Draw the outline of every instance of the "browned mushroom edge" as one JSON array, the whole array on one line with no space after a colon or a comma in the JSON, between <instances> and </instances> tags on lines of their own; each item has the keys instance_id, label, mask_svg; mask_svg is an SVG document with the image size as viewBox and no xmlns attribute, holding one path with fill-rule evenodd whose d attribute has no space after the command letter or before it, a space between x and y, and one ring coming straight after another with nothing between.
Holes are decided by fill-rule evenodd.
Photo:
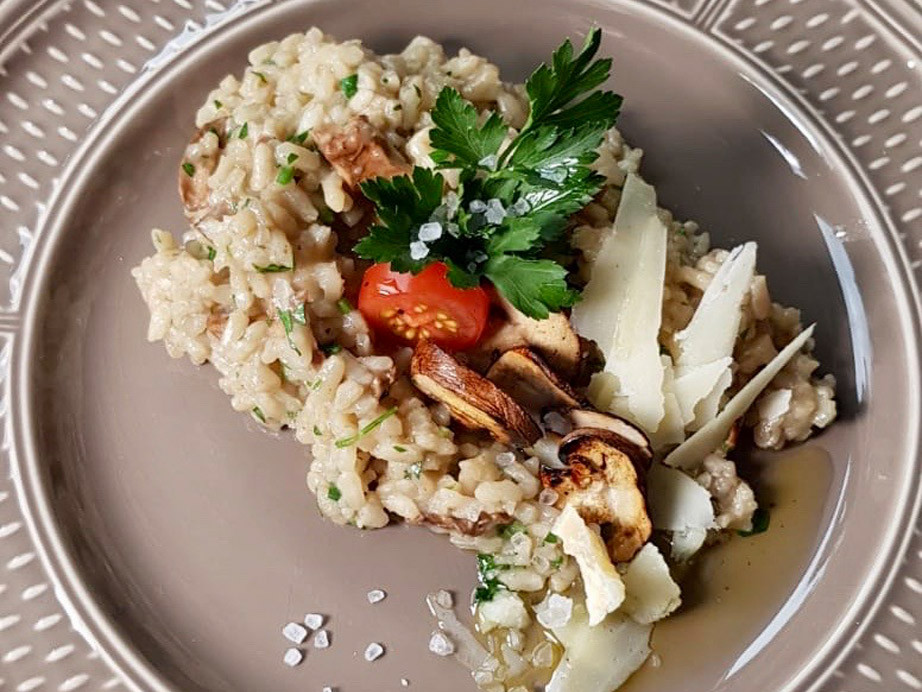
<instances>
[{"instance_id":1,"label":"browned mushroom edge","mask_svg":"<svg viewBox=\"0 0 922 692\"><path fill-rule=\"evenodd\" d=\"M540 472L543 485L558 492L556 507L561 508L567 504L573 506L585 521L602 525L608 534L608 549L614 563L630 561L652 534L652 525L647 510L642 484L650 461L643 449L610 430L594 428L579 428L564 437L560 445L560 456L566 466L561 469L543 467Z\"/></svg>"},{"instance_id":2,"label":"browned mushroom edge","mask_svg":"<svg viewBox=\"0 0 922 692\"><path fill-rule=\"evenodd\" d=\"M418 342L411 359L410 374L415 386L430 397L445 404L458 422L470 428L487 430L500 442L506 444L534 444L541 436L541 431L522 407L512 398L487 379L461 364L453 357L430 341L425 340Z\"/></svg>"},{"instance_id":3,"label":"browned mushroom edge","mask_svg":"<svg viewBox=\"0 0 922 692\"><path fill-rule=\"evenodd\" d=\"M540 415L544 410L567 409L580 406L581 402L573 390L533 351L526 347L518 347L505 352L490 368L486 377L522 405L533 414Z\"/></svg>"}]
</instances>

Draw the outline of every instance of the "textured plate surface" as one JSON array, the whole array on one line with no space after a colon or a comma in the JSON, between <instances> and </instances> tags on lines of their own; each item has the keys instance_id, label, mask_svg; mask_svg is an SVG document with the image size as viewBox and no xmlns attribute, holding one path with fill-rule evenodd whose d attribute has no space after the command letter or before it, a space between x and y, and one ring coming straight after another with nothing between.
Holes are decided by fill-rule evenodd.
<instances>
[{"instance_id":1,"label":"textured plate surface","mask_svg":"<svg viewBox=\"0 0 922 692\"><path fill-rule=\"evenodd\" d=\"M639 676L631 690L806 689L830 673L825 690L922 689L922 539L910 522L918 497L918 301L911 273L919 270L922 113L917 17L912 8L831 1L680 2L658 5L576 2L395 2L385 13L371 1L206 4L139 0L123 3L0 3L0 137L0 200L6 222L0 236L0 307L6 454L12 477L0 496L0 556L7 569L0 592L0 687L7 689L102 689L127 683L140 689L277 690L339 686L343 691L398 689L403 676L417 689L472 689L461 670L424 652L430 623L419 600L426 590L448 585L464 593L473 577L472 561L425 531L396 528L366 536L320 523L303 483L304 451L290 439L265 435L230 411L209 370L169 361L161 347L142 343L146 314L126 271L147 251L150 226L182 229L172 175L196 105L221 74L242 68L246 47L316 23L344 38L360 35L376 50L397 49L417 32L488 55L516 79L563 36L600 22L616 60L616 86L628 99L622 129L647 152L644 170L679 216L697 219L723 244L755 236L774 294L820 321L820 356L840 379L844 421L810 447L829 450L820 499L806 514L811 521L772 528L791 554L779 562L776 543L750 549L749 566L722 597L698 604L658 633L664 664ZM282 667L280 625L312 609L331 613L334 645L292 672ZM383 641L389 655L372 665L360 658L368 641ZM371 609L363 594L376 585L389 590L389 600ZM775 461L763 460L768 492ZM734 555L711 557L714 573ZM101 648L105 663L77 633Z\"/></svg>"}]
</instances>

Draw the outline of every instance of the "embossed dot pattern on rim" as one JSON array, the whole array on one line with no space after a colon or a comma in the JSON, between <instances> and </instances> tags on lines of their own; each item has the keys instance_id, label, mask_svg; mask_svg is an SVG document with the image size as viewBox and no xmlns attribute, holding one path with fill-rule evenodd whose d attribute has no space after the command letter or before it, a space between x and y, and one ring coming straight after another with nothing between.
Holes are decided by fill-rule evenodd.
<instances>
[{"instance_id":1,"label":"embossed dot pattern on rim","mask_svg":"<svg viewBox=\"0 0 922 692\"><path fill-rule=\"evenodd\" d=\"M148 70L167 63L174 52L236 16L258 8L262 3L223 4L215 0L108 3L76 0L72 2L0 2L0 83L4 99L0 103L0 204L7 222L0 239L0 362L4 384L4 410L9 410L9 372L12 343L19 329L23 279L29 269L35 237L41 233L48 201L57 189L62 170L98 117L124 97L120 95ZM919 195L922 125L918 42L891 26L907 16L919 27L919 17L900 3L790 1L786 0L680 0L655 3L746 56L796 93L838 141L883 208L918 281L922 262L922 200ZM13 690L115 689L122 683L74 629L57 600L27 528L29 519L17 504L15 483L0 481L0 555L5 568L0 579L0 678ZM922 690L922 533L917 525L879 610L824 690Z\"/></svg>"}]
</instances>

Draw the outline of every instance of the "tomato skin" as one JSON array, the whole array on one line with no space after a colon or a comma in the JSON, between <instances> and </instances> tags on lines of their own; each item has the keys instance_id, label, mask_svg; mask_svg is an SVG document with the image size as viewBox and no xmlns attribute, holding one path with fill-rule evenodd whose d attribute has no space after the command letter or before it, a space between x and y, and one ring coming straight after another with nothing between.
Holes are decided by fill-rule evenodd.
<instances>
[{"instance_id":1,"label":"tomato skin","mask_svg":"<svg viewBox=\"0 0 922 692\"><path fill-rule=\"evenodd\" d=\"M358 300L358 307L368 323L379 333L409 344L425 337L447 350L457 351L472 347L479 340L487 321L490 299L484 288L460 289L452 286L447 277L448 267L443 263L437 262L429 265L417 275L392 271L387 263L374 264L364 274Z\"/></svg>"}]
</instances>

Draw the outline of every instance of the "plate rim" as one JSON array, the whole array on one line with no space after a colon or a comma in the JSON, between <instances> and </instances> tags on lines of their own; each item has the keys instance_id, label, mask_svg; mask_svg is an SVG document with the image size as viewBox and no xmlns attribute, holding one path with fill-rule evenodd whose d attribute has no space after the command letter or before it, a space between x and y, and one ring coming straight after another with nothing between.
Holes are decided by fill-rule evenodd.
<instances>
[{"instance_id":1,"label":"plate rim","mask_svg":"<svg viewBox=\"0 0 922 692\"><path fill-rule=\"evenodd\" d=\"M220 30L243 24L253 15L285 9L287 1L271 5L258 0L242 11L233 13L193 36L175 54L166 47L158 56L167 55L165 63L146 69L110 104L91 127L86 138L68 160L41 220L28 272L22 288L22 326L20 335L14 340L10 360L10 421L14 442L10 448L12 475L28 530L57 595L77 631L121 674L122 679L132 690L166 692L177 690L129 641L95 602L56 522L35 441L33 388L28 385L35 368L39 312L50 276L46 270L65 233L67 213L79 199L73 182L79 181L102 150L94 146L107 137L106 126L114 122L123 127L134 109L142 108L145 100L137 95L195 58L195 53L206 48ZM773 95L793 106L797 126L819 135L823 148L847 168L845 179L861 191L857 198L881 230L886 265L896 268L895 281L900 318L917 356L911 360L916 386L912 392L914 407L918 412L922 382L922 296L905 247L899 240L896 224L885 210L882 197L850 149L836 136L834 130L801 95L758 59L741 51L717 32L704 32L661 5L630 0L605 0L605 4L654 17L705 45L733 63L744 65L747 75L766 85L762 94L774 101ZM885 550L880 554L857 600L841 615L840 626L785 688L815 689L829 678L865 630L889 592L912 537L912 530L922 505L922 431L916 415L913 435L909 437L914 482L900 496L900 523L889 532ZM328 0L306 0L305 8ZM55 1L41 4L54 7Z\"/></svg>"}]
</instances>

